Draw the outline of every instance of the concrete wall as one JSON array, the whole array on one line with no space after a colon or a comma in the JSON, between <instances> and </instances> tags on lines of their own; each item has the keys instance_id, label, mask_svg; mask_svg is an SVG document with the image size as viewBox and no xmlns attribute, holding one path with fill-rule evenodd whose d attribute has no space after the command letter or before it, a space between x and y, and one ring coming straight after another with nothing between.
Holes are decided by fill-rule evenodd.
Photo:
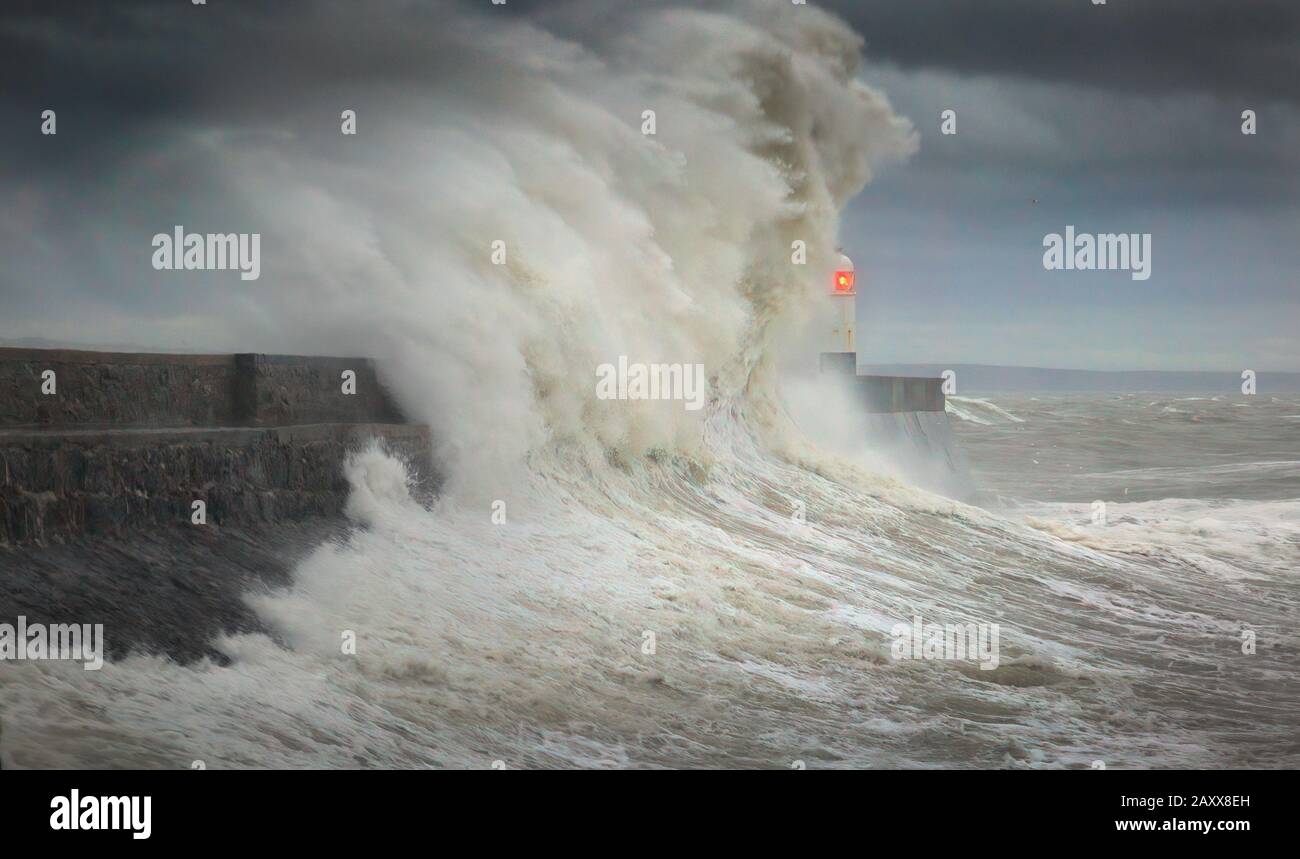
<instances>
[{"instance_id":1,"label":"concrete wall","mask_svg":"<svg viewBox=\"0 0 1300 859\"><path fill-rule=\"evenodd\" d=\"M946 406L942 379L910 376L863 375L857 372L856 353L845 352L841 353L820 353L820 368L822 372L851 378L868 412L887 414L910 412L944 412Z\"/></svg>"},{"instance_id":2,"label":"concrete wall","mask_svg":"<svg viewBox=\"0 0 1300 859\"><path fill-rule=\"evenodd\" d=\"M260 524L339 514L349 492L342 468L349 455L376 439L412 467L416 497L429 496L437 485L431 462L432 441L427 427L406 424L367 360L243 354L219 355L165 355L0 348L0 544L38 543L85 535L119 535L133 529L171 525L190 528L193 501L204 501L209 525ZM53 369L57 388L53 395L42 394L42 372ZM342 372L356 372L356 394L342 393Z\"/></svg>"},{"instance_id":3,"label":"concrete wall","mask_svg":"<svg viewBox=\"0 0 1300 859\"><path fill-rule=\"evenodd\" d=\"M873 414L867 417L867 438L874 450L888 457L913 484L954 498L965 499L973 494L974 488L966 461L959 448L946 413L933 411L911 411Z\"/></svg>"},{"instance_id":4,"label":"concrete wall","mask_svg":"<svg viewBox=\"0 0 1300 859\"><path fill-rule=\"evenodd\" d=\"M387 450L409 462L419 478L414 488L417 497L433 491L434 477L430 463L431 441L427 427L415 425L316 424L281 428L100 430L59 432L39 431L0 431L0 543L40 541L80 534L119 534L128 529L156 525L190 525L193 501L205 501L208 523L219 525L273 522L340 513L349 489L341 468L349 453L378 438Z\"/></svg>"},{"instance_id":5,"label":"concrete wall","mask_svg":"<svg viewBox=\"0 0 1300 859\"><path fill-rule=\"evenodd\" d=\"M316 357L305 359L295 356L252 354L239 354L235 357L235 413L245 421L259 425L273 425L371 421L385 423L401 423L405 419L378 380L372 363L368 359ZM356 374L355 394L342 394L342 374L349 369Z\"/></svg>"},{"instance_id":6,"label":"concrete wall","mask_svg":"<svg viewBox=\"0 0 1300 859\"><path fill-rule=\"evenodd\" d=\"M312 423L402 422L402 417L368 359L284 356L253 354L195 355L146 354L0 348L0 427L98 427L265 426ZM347 369L356 372L356 395L342 393L342 373ZM43 372L55 372L55 394L42 394Z\"/></svg>"},{"instance_id":7,"label":"concrete wall","mask_svg":"<svg viewBox=\"0 0 1300 859\"><path fill-rule=\"evenodd\" d=\"M866 409L864 439L873 451L910 483L955 498L967 498L973 494L968 468L957 446L947 414L942 378L859 374L855 352L820 353L820 369L823 374L839 380Z\"/></svg>"},{"instance_id":8,"label":"concrete wall","mask_svg":"<svg viewBox=\"0 0 1300 859\"><path fill-rule=\"evenodd\" d=\"M0 348L0 427L97 425L108 426L139 426L234 425L238 420L234 410L235 355L164 355ZM42 395L42 374L49 369L55 372L56 394Z\"/></svg>"},{"instance_id":9,"label":"concrete wall","mask_svg":"<svg viewBox=\"0 0 1300 859\"><path fill-rule=\"evenodd\" d=\"M882 413L925 412L945 412L945 399L942 389L942 379L893 376L861 375L855 380L869 412Z\"/></svg>"},{"instance_id":10,"label":"concrete wall","mask_svg":"<svg viewBox=\"0 0 1300 859\"><path fill-rule=\"evenodd\" d=\"M430 462L431 441L427 427L416 425L316 424L280 428L171 429L52 431L0 431L0 543L43 541L82 534L121 534L132 528L171 525L191 526L192 502L205 501L207 522L216 525L271 523L340 513L349 489L341 467L349 454L377 438L385 449L408 462L416 474L415 496L431 494L435 481Z\"/></svg>"}]
</instances>

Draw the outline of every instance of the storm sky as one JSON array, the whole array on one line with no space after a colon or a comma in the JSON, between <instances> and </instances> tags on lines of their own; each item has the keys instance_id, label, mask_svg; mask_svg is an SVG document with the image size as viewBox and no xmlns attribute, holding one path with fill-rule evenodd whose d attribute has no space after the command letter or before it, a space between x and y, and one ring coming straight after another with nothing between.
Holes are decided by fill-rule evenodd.
<instances>
[{"instance_id":1,"label":"storm sky","mask_svg":"<svg viewBox=\"0 0 1300 859\"><path fill-rule=\"evenodd\" d=\"M865 272L866 294L859 307L864 361L910 361L937 354L942 360L1108 369L1300 369L1300 3L1221 0L1113 0L1101 6L1085 0L871 3L840 0L833 4L866 38L864 79L881 88L920 131L921 149L909 162L880 176L850 207L842 237ZM1127 273L1046 271L1042 265L1042 237L1069 224L1082 233L1149 232L1152 236L1152 277L1134 282ZM957 135L940 135L940 113L947 108L957 113ZM1257 135L1240 133L1245 108L1258 114Z\"/></svg>"},{"instance_id":2,"label":"storm sky","mask_svg":"<svg viewBox=\"0 0 1300 859\"><path fill-rule=\"evenodd\" d=\"M882 170L846 211L840 238L859 269L859 357L862 362L994 363L1096 369L1300 370L1300 3L1244 0L1015 0L822 1L864 37L862 80L885 94L919 134L919 152ZM147 319L190 315L201 330L204 309L125 285L132 275L115 270L112 223L129 222L151 192L146 176L115 170L151 131L247 124L237 101L211 94L239 87L261 56L312 49L319 74L363 85L398 88L440 73L439 58L366 41L365 21L330 43L298 47L294 29L313 14L309 3L248 4L210 0L205 8L160 0L146 3L9 2L0 21L0 146L1 244L8 258L0 276L0 338L150 343ZM1086 233L1151 233L1151 278L1135 282L1127 272L1046 271L1043 267L1043 237L1070 225ZM508 3L504 9L474 0L483 13L525 16L563 40L622 25L615 3ZM204 193L213 177L162 162L157 178ZM127 317L138 310L141 330L95 328L95 304ZM202 13L231 39L194 38L193 22ZM39 114L46 107L58 108L58 138L39 135ZM410 2L390 4L431 28L440 24L436 8L421 16ZM957 134L940 134L941 112L956 111ZM1245 109L1257 112L1257 135L1240 133ZM299 83L309 103L316 78L306 74ZM246 114L255 116L259 99L251 87ZM243 22L218 18L238 5ZM76 252L58 248L71 235Z\"/></svg>"}]
</instances>

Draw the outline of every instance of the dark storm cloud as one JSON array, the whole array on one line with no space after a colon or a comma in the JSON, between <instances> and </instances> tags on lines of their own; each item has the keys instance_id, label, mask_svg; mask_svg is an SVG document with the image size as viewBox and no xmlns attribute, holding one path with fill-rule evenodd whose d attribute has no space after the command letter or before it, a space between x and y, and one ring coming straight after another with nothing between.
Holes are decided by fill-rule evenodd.
<instances>
[{"instance_id":1,"label":"dark storm cloud","mask_svg":"<svg viewBox=\"0 0 1300 859\"><path fill-rule=\"evenodd\" d=\"M873 335L880 344L935 342L924 328L905 338L907 313L965 336L960 354L880 353L875 360L982 360L990 344L1016 341L977 320L1001 308L1033 309L1043 317L1020 333L1025 342L1069 342L1081 309L1061 313L1072 297L1061 278L1042 281L1038 244L1044 232L1072 223L1157 232L1157 277L1138 292L1089 292L1077 298L1097 318L1096 348L1111 351L1114 366L1152 365L1121 342L1119 321L1161 316L1175 321L1141 341L1170 366L1196 366L1194 332L1215 331L1223 365L1261 339L1274 368L1300 368L1294 342L1300 147L1300 2L1285 0L949 0L809 0L844 16L865 38L863 77L916 123L922 147L908 165L885 172L850 206L843 238L896 304ZM429 48L429 36L447 26L446 4L400 0L354 3L343 0L211 0L203 7L184 0L7 0L0 15L0 190L10 205L0 220L0 247L12 250L0 283L0 320L48 317L49 295L61 288L95 297L139 318L174 314L190 300L158 289L141 300L135 273L115 279L102 266L110 252L65 254L66 285L59 287L39 263L51 236L91 249L125 224L147 238L154 222L187 224L203 201L227 201L219 146L196 147L199 134L294 134L303 159L344 144L335 132L340 93L368 119L395 111L427 82L454 76L472 105L476 88L493 87L491 55L468 76ZM726 1L512 0L458 0L477 17L529 18L545 32L606 51L631 15L650 6L721 7ZM1077 365L1069 356L1028 348L1004 360ZM1259 135L1241 135L1239 114L1245 106L1259 111ZM959 135L939 135L939 113L950 107L959 115ZM58 110L58 136L39 134L39 113ZM206 216L215 224L245 217L213 202ZM289 110L273 94L292 94ZM1236 312L1239 323L1215 326ZM10 334L43 334L11 326Z\"/></svg>"},{"instance_id":2,"label":"dark storm cloud","mask_svg":"<svg viewBox=\"0 0 1300 859\"><path fill-rule=\"evenodd\" d=\"M1290 0L1113 0L1101 6L1087 0L823 0L817 4L836 11L865 36L867 59L895 63L905 69L929 69L1112 89L1133 94L1187 92L1300 102L1300 4ZM198 8L180 0L138 0L127 2L9 0L0 27L0 69L6 82L6 98L29 104L52 91L138 117L175 109L192 91L220 84L224 75L254 72L278 54L315 53L289 66L360 77L419 75L431 58L415 50L422 26L439 26L438 4L375 3L353 30L336 32L334 47L316 42L299 47L298 28L309 27L321 4L300 0L267 3L221 0ZM492 7L488 0L461 0L457 5L490 14L531 16L580 39L583 30L616 26L628 7L616 2L545 3L511 0L507 7ZM376 44L365 39L367 16L402 16L410 22L411 45ZM707 0L693 5L702 9L727 5ZM653 0L636 7L670 4Z\"/></svg>"},{"instance_id":3,"label":"dark storm cloud","mask_svg":"<svg viewBox=\"0 0 1300 859\"><path fill-rule=\"evenodd\" d=\"M25 107L68 105L96 121L138 122L205 113L225 94L236 91L252 113L260 106L258 83L276 83L278 88L298 86L308 95L314 82L354 81L358 84L415 79L439 74L439 57L422 46L420 33L439 25L438 13L446 4L393 4L380 14L360 14L348 30L326 25L320 9L340 4L287 0L272 4L248 0L221 0L201 7L179 0L137 0L133 3L103 3L93 0L65 0L60 3L11 3L0 20L0 71L4 76L4 101ZM402 17L409 25L404 33L381 25L383 18Z\"/></svg>"},{"instance_id":4,"label":"dark storm cloud","mask_svg":"<svg viewBox=\"0 0 1300 859\"><path fill-rule=\"evenodd\" d=\"M0 276L0 319L11 323L7 335L44 336L45 326L24 330L21 320L82 317L96 321L101 308L135 319L142 332L153 318L202 317L221 293L158 289L151 272L131 267L148 256L122 250L145 246L159 225L248 223L253 218L233 192L223 156L240 148L226 143L296 138L299 156L311 160L323 148L338 147L339 93L360 93L350 104L373 118L392 104L386 95L447 72L446 61L427 46L446 4L404 4L400 12L408 27L390 27L380 16L359 14L343 28L331 10L361 7L345 3L217 1L198 7L185 0L120 3L65 0L9 3L0 18L0 153L0 190L8 205L0 217L0 245L10 261ZM41 110L56 110L58 134L41 135ZM93 323L81 338L94 341Z\"/></svg>"},{"instance_id":5,"label":"dark storm cloud","mask_svg":"<svg viewBox=\"0 0 1300 859\"><path fill-rule=\"evenodd\" d=\"M869 58L895 62L906 68L947 70L966 75L1002 75L1032 80L1096 86L1133 93L1206 92L1249 98L1300 102L1300 4L1290 0L1113 0L1098 6L1087 0L981 0L972 3L949 0L824 0L823 5L836 11L865 36Z\"/></svg>"}]
</instances>

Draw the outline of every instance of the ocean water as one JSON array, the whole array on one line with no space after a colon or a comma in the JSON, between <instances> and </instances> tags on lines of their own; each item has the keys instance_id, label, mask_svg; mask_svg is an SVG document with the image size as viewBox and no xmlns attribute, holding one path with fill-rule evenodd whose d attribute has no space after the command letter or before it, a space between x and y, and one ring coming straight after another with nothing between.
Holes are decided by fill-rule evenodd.
<instances>
[{"instance_id":1,"label":"ocean water","mask_svg":"<svg viewBox=\"0 0 1300 859\"><path fill-rule=\"evenodd\" d=\"M1075 502L1102 499L1129 502L1182 498L1209 501L1294 501L1300 486L1300 395L1138 394L1079 393L950 398L949 412L982 487L992 493L1048 501Z\"/></svg>"},{"instance_id":2,"label":"ocean water","mask_svg":"<svg viewBox=\"0 0 1300 859\"><path fill-rule=\"evenodd\" d=\"M873 445L850 406L816 384L783 378L786 361L820 351L843 208L879 171L917 151L916 129L858 75L865 39L826 10L771 0L734 0L713 5L619 4L594 23L579 4L525 20L448 1L360 19L351 4L326 4L294 24L295 52L247 19L187 29L187 52L262 56L230 85L204 77L192 127L170 123L136 136L76 213L103 259L58 253L23 262L48 276L134 279L140 237L184 211L262 230L262 278L236 287L199 275L169 282L158 313L105 312L95 336L150 347L374 356L408 416L429 423L447 484L432 510L410 500L403 464L372 449L349 464L351 531L301 561L289 588L247 596L268 631L217 640L227 665L135 654L92 673L60 662L0 663L0 760L7 767L675 767L1275 767L1300 765L1296 558L1300 403L1258 398L956 398L951 405L977 493L949 499ZM709 405L598 399L595 369L624 358L705 366ZM999 626L997 661L898 658L895 628L922 623ZM162 165L188 181L159 182L136 220L121 219L119 193ZM359 77L338 57L340 33L381 53L393 76ZM324 117L361 99L362 132L345 140ZM643 133L643 110L654 107L659 131ZM21 335L88 336L67 328Z\"/></svg>"},{"instance_id":3,"label":"ocean water","mask_svg":"<svg viewBox=\"0 0 1300 859\"><path fill-rule=\"evenodd\" d=\"M981 492L977 505L951 501L820 450L766 450L739 412L716 408L706 421L708 457L652 459L597 467L557 445L538 458L502 523L449 497L431 511L409 501L401 464L373 450L353 462L350 514L364 528L310 556L287 591L250 597L283 646L260 634L224 640L232 664L179 666L161 657L132 657L94 673L60 662L0 667L6 766L276 767L1089 767L1284 767L1300 763L1300 689L1296 668L1300 499L1285 492L1300 450L1286 422L1300 404L1267 398L1184 399L1140 397L957 398L951 415ZM998 623L1000 660L991 671L970 660L895 659L890 630L918 615L927 623ZM356 655L340 652L344 630L356 633ZM1246 629L1255 631L1255 653L1242 653ZM1107 503L1104 524L1093 517L1097 499Z\"/></svg>"}]
</instances>

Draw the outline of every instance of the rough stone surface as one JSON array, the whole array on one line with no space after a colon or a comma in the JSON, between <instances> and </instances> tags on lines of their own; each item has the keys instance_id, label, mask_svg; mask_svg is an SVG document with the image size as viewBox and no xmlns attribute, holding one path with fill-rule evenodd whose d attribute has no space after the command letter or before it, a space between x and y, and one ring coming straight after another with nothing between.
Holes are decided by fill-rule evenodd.
<instances>
[{"instance_id":1,"label":"rough stone surface","mask_svg":"<svg viewBox=\"0 0 1300 859\"><path fill-rule=\"evenodd\" d=\"M0 427L29 426L49 427L87 425L120 426L145 426L234 425L238 420L232 409L236 366L233 355L196 355L176 356L123 354L105 358L103 353L56 350L0 349ZM44 372L54 371L55 393L51 395L41 393Z\"/></svg>"},{"instance_id":2,"label":"rough stone surface","mask_svg":"<svg viewBox=\"0 0 1300 859\"><path fill-rule=\"evenodd\" d=\"M409 464L416 499L428 500L436 488L429 428L405 423L366 360L255 355L148 355L0 348L0 621L14 623L18 615L43 623L103 623L109 659L118 659L130 652L160 653L183 662L204 658L226 661L215 642L222 633L265 632L245 598L247 592L287 585L296 561L328 539L345 539L354 527L341 514L350 490L342 469L350 454L375 442ZM57 394L41 394L42 371L56 371ZM342 394L342 371L356 371L356 395ZM192 503L206 503L206 524L192 523Z\"/></svg>"},{"instance_id":3,"label":"rough stone surface","mask_svg":"<svg viewBox=\"0 0 1300 859\"><path fill-rule=\"evenodd\" d=\"M311 423L401 423L404 419L367 359L248 354L178 355L0 348L0 427L86 427L274 426ZM54 371L55 393L42 393L43 373ZM355 393L343 393L343 372L355 372Z\"/></svg>"},{"instance_id":4,"label":"rough stone surface","mask_svg":"<svg viewBox=\"0 0 1300 859\"><path fill-rule=\"evenodd\" d=\"M369 360L338 358L314 358L307 360L286 356L241 354L236 356L241 384L252 383L252 393L241 392L243 396L253 398L251 423L273 426L304 423L357 422L399 423L405 420L379 381ZM343 394L343 373L351 370L356 376L354 394Z\"/></svg>"},{"instance_id":5,"label":"rough stone surface","mask_svg":"<svg viewBox=\"0 0 1300 859\"><path fill-rule=\"evenodd\" d=\"M342 469L349 454L378 439L386 450L408 462L416 476L416 496L430 494L436 484L430 461L431 442L427 428L419 425L317 424L276 428L251 428L43 431L0 431L0 544L55 541L78 535L120 535L143 526L189 524L194 500L205 501L207 522L221 526L288 521L340 513L349 491Z\"/></svg>"},{"instance_id":6,"label":"rough stone surface","mask_svg":"<svg viewBox=\"0 0 1300 859\"><path fill-rule=\"evenodd\" d=\"M193 501L204 500L208 522L221 526L290 521L338 514L348 495L342 467L349 454L376 437L418 473L417 494L433 491L428 428L406 424L367 359L248 354L182 355L0 348L0 544L45 543L79 536L120 535L131 529L190 522ZM44 372L54 371L55 392L42 393ZM344 371L355 372L355 393L344 393Z\"/></svg>"}]
</instances>

